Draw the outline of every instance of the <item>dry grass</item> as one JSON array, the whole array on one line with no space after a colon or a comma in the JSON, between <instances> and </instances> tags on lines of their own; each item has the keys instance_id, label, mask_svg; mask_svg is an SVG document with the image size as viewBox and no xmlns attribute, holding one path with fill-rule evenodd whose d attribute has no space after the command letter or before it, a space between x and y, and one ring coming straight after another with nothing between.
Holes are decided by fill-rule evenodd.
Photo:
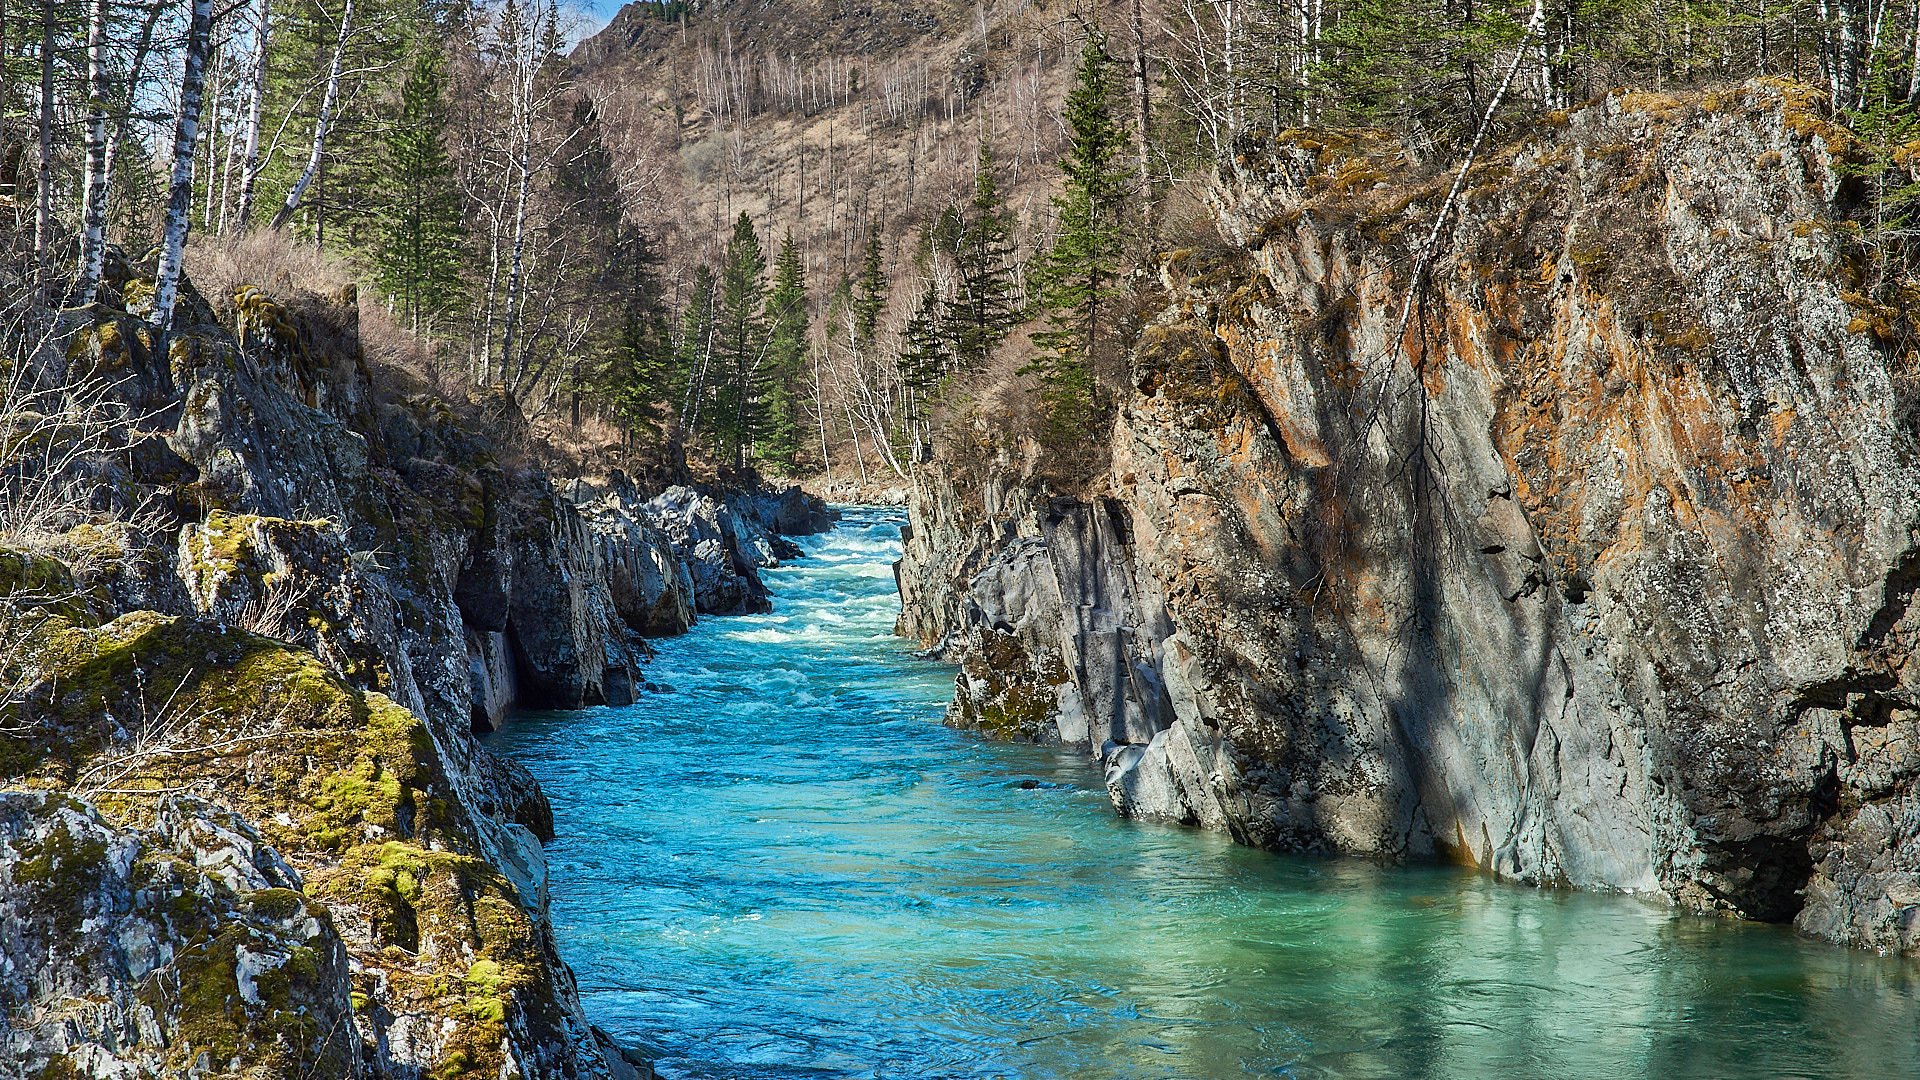
<instances>
[{"instance_id":1,"label":"dry grass","mask_svg":"<svg viewBox=\"0 0 1920 1080\"><path fill-rule=\"evenodd\" d=\"M234 290L252 284L282 301L308 295L356 305L358 343L382 393L401 395L425 391L455 402L468 396L463 363L448 354L448 346L428 341L399 323L385 306L360 297L363 272L344 256L293 240L289 234L268 229L255 229L239 236L195 237L189 247L185 270L222 318L232 318Z\"/></svg>"},{"instance_id":2,"label":"dry grass","mask_svg":"<svg viewBox=\"0 0 1920 1080\"><path fill-rule=\"evenodd\" d=\"M359 280L359 274L343 257L311 245L295 243L285 232L259 228L237 236L194 236L187 252L186 273L209 298L229 296L238 285L253 284L274 295L288 296L301 292L330 295Z\"/></svg>"}]
</instances>

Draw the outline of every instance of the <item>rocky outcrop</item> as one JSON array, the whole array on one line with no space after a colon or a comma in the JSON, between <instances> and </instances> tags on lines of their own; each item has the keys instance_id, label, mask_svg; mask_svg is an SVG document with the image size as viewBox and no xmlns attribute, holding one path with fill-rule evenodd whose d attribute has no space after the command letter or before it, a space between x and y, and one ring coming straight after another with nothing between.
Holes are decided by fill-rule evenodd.
<instances>
[{"instance_id":1,"label":"rocky outcrop","mask_svg":"<svg viewBox=\"0 0 1920 1080\"><path fill-rule=\"evenodd\" d=\"M1377 147L1305 138L1245 167L1219 201L1226 246L1170 253L1162 262L1163 307L1142 331L1104 470L1087 496L1065 501L953 466L919 486L901 579L906 631L962 661L955 720L1079 745L1102 763L1115 804L1126 813L1202 824L1277 849L1462 860L1515 880L1666 895L1685 906L1784 921L1831 940L1896 951L1920 951L1920 701L1912 655L1920 489L1907 362L1887 344L1901 315L1851 291L1862 270L1843 223L1852 196L1836 162L1847 142L1798 88L1763 83L1700 98L1614 95L1552 122L1476 168L1448 254L1403 326L1407 266L1445 187Z\"/></svg>"},{"instance_id":2,"label":"rocky outcrop","mask_svg":"<svg viewBox=\"0 0 1920 1080\"><path fill-rule=\"evenodd\" d=\"M0 1030L0 1070L11 1076L71 1075L164 1076L240 1071L241 1062L277 1075L357 1076L359 1055L353 1030L348 955L325 907L303 895L301 879L242 820L217 807L177 799L164 805L154 829L137 831L116 828L84 804L47 792L0 792L0 1005L12 1021Z\"/></svg>"},{"instance_id":3,"label":"rocky outcrop","mask_svg":"<svg viewBox=\"0 0 1920 1080\"><path fill-rule=\"evenodd\" d=\"M0 553L0 787L0 856L0 1011L0 1075L91 1076L634 1077L646 1071L588 1026L548 925L543 840L553 837L552 813L531 776L474 740L514 710L632 702L653 636L684 632L700 611L740 610L700 601L693 548L674 544L675 529L717 539L734 577L758 587L757 570L795 551L772 530L825 527L825 506L788 491L686 493L686 512L656 518L624 477L559 484L499 450L523 436L518 415L502 400L460 406L379 383L360 352L353 294L280 301L249 287L210 305L189 293L165 361L152 355L141 312L103 309L69 354L109 378L158 429L109 475L104 496L139 512L91 543L84 565ZM146 294L119 263L108 297Z\"/></svg>"},{"instance_id":4,"label":"rocky outcrop","mask_svg":"<svg viewBox=\"0 0 1920 1080\"><path fill-rule=\"evenodd\" d=\"M771 610L771 601L757 571L779 565L779 559L797 556L799 551L773 531L772 525L785 520L808 532L831 526L824 509L791 488L786 491L803 508L795 512L787 498L756 500L738 510L710 496L681 485L667 490L646 504L644 512L661 526L683 564L689 569L697 609L704 614L756 613Z\"/></svg>"}]
</instances>

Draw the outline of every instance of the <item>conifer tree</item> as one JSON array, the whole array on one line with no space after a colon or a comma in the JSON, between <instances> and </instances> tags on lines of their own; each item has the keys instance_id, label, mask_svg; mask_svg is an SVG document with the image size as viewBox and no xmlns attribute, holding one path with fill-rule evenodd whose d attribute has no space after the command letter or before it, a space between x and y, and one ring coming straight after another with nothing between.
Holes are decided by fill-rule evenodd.
<instances>
[{"instance_id":1,"label":"conifer tree","mask_svg":"<svg viewBox=\"0 0 1920 1080\"><path fill-rule=\"evenodd\" d=\"M667 422L665 404L672 399L679 381L676 362L679 356L659 276L659 258L647 233L625 221L616 226L616 237L607 250L611 299L618 304L618 317L610 347L595 377L599 391L626 430L662 434ZM706 296L711 297L710 278Z\"/></svg>"},{"instance_id":2,"label":"conifer tree","mask_svg":"<svg viewBox=\"0 0 1920 1080\"><path fill-rule=\"evenodd\" d=\"M1052 201L1060 221L1053 245L1035 264L1030 275L1039 307L1046 315L1048 327L1032 336L1045 353L1022 370L1039 375L1049 436L1064 441L1091 435L1098 413L1094 367L1095 352L1110 327L1124 245L1123 214L1130 178L1126 163L1128 136L1116 118L1116 78L1113 64L1104 53L1104 37L1096 30L1088 35L1064 111L1072 142L1061 164L1065 185Z\"/></svg>"},{"instance_id":3,"label":"conifer tree","mask_svg":"<svg viewBox=\"0 0 1920 1080\"><path fill-rule=\"evenodd\" d=\"M877 230L870 232L864 255L861 269L854 283L852 302L854 333L858 346L865 347L872 343L887 302L887 286L880 238Z\"/></svg>"},{"instance_id":4,"label":"conifer tree","mask_svg":"<svg viewBox=\"0 0 1920 1080\"><path fill-rule=\"evenodd\" d=\"M738 468L745 469L749 448L762 427L762 390L767 342L765 256L750 215L742 211L726 249L718 282L715 335L712 360L723 376L716 389L714 425L717 446Z\"/></svg>"},{"instance_id":5,"label":"conifer tree","mask_svg":"<svg viewBox=\"0 0 1920 1080\"><path fill-rule=\"evenodd\" d=\"M766 394L762 458L785 469L794 466L801 444L806 393L803 382L810 343L810 326L804 264L790 230L786 235L775 264L774 279L767 303L769 340L766 349Z\"/></svg>"},{"instance_id":6,"label":"conifer tree","mask_svg":"<svg viewBox=\"0 0 1920 1080\"><path fill-rule=\"evenodd\" d=\"M978 370L1020 318L1019 291L1013 268L1012 221L998 191L990 148L983 142L979 148L974 197L952 245L957 279L954 296L942 309L942 327L956 368Z\"/></svg>"},{"instance_id":7,"label":"conifer tree","mask_svg":"<svg viewBox=\"0 0 1920 1080\"><path fill-rule=\"evenodd\" d=\"M393 298L402 317L417 333L451 310L464 294L462 275L464 244L461 198L455 186L455 170L445 144L447 125L444 60L437 49L429 47L418 52L402 91L398 120L386 134L384 160L389 196L380 216L380 238L376 262L379 283Z\"/></svg>"},{"instance_id":8,"label":"conifer tree","mask_svg":"<svg viewBox=\"0 0 1920 1080\"><path fill-rule=\"evenodd\" d=\"M897 360L902 384L906 392L905 420L908 427L908 440L916 461L929 441L929 404L954 365L949 341L942 323L943 304L936 281L929 276L904 329L902 350Z\"/></svg>"}]
</instances>

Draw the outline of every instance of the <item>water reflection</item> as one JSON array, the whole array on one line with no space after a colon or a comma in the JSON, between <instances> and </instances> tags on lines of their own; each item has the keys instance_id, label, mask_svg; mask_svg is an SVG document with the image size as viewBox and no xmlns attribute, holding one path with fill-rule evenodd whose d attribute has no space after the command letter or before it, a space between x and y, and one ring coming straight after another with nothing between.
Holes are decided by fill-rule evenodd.
<instances>
[{"instance_id":1,"label":"water reflection","mask_svg":"<svg viewBox=\"0 0 1920 1080\"><path fill-rule=\"evenodd\" d=\"M774 573L778 614L703 622L689 638L665 644L651 678L671 689L635 707L529 719L494 738L547 784L563 836L551 849L555 923L596 1024L655 1051L672 1077L1382 1077L1889 1077L1920 1074L1920 1004L1912 965L1803 942L1779 930L1682 916L1624 897L1532 892L1457 870L1276 858L1198 832L1117 822L1083 763L1042 749L988 744L937 724L952 672L914 657L890 635L895 522L871 513L810 544L812 559Z\"/></svg>"}]
</instances>

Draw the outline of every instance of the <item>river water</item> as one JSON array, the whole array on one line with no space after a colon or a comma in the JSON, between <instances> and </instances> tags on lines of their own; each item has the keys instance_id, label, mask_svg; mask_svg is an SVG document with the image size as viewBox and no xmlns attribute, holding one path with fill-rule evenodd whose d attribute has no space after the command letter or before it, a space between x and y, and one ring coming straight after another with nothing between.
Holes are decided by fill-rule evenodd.
<instances>
[{"instance_id":1,"label":"river water","mask_svg":"<svg viewBox=\"0 0 1920 1080\"><path fill-rule=\"evenodd\" d=\"M1528 890L1459 870L1289 858L1248 850L1199 831L1118 821L1088 763L1044 748L990 743L939 723L953 674L892 636L897 517L855 509L836 532L804 542L810 557L769 574L776 614L702 621L688 636L665 642L647 676L662 688L633 707L524 718L489 741L531 768L553 800L560 837L550 848L554 924L594 1023L655 1055L663 1076L691 1078L967 1077L1212 1080L1231 1077L1534 1078L1920 1077L1920 966L1803 941L1783 929L1683 916L1629 898Z\"/></svg>"}]
</instances>

